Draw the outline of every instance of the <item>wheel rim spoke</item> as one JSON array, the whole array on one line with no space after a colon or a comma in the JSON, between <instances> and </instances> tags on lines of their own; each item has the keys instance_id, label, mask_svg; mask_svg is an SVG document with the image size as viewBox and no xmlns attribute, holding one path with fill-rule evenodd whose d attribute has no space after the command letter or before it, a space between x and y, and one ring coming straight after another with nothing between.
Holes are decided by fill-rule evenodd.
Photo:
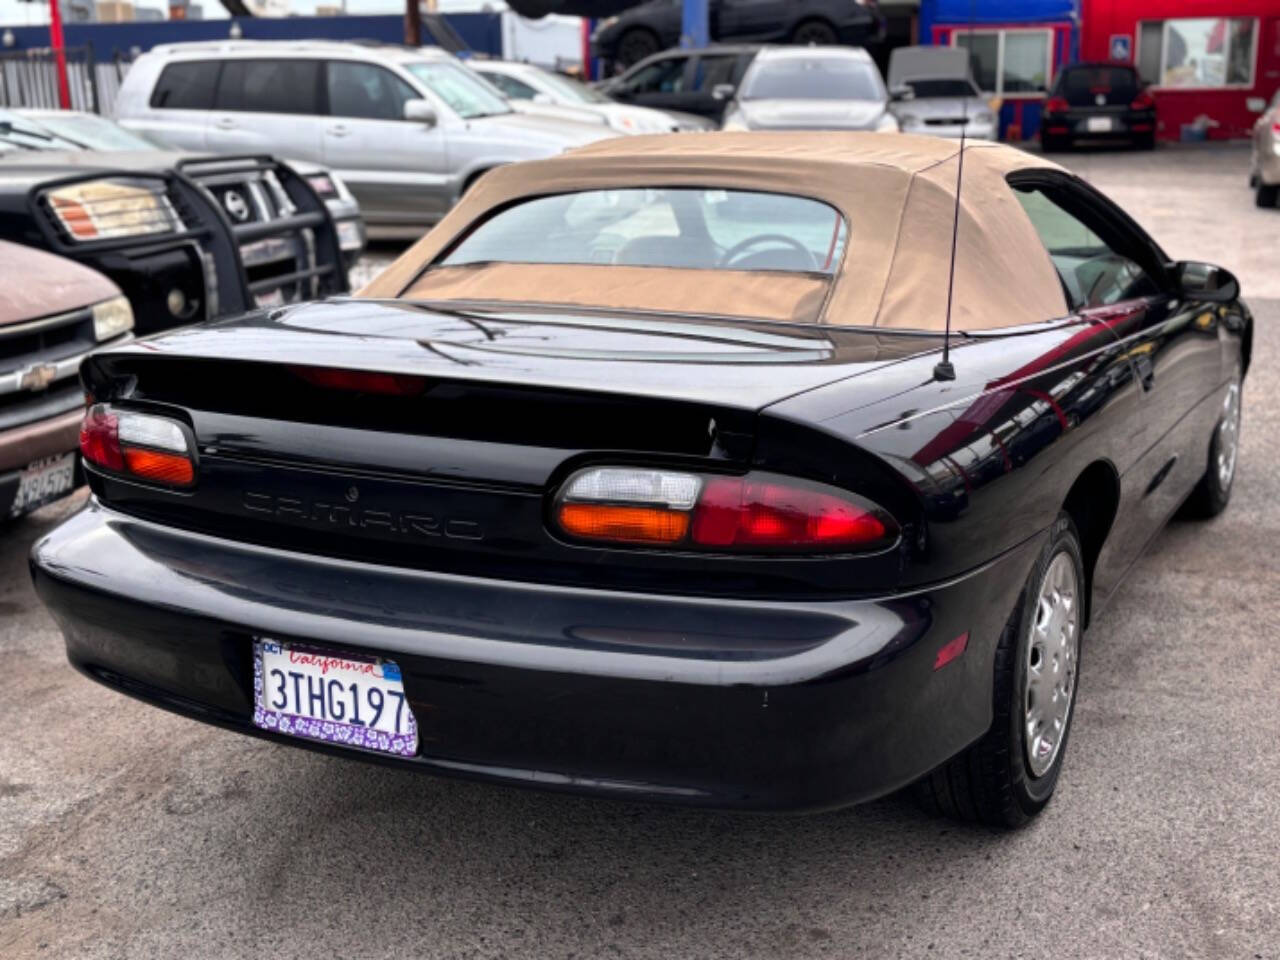
<instances>
[{"instance_id":1,"label":"wheel rim spoke","mask_svg":"<svg viewBox=\"0 0 1280 960\"><path fill-rule=\"evenodd\" d=\"M1025 754L1029 768L1035 777L1045 776L1057 759L1069 721L1075 692L1079 637L1078 612L1079 587L1075 564L1067 553L1061 551L1053 559L1041 580L1033 622L1027 646L1024 688L1022 694Z\"/></svg>"}]
</instances>

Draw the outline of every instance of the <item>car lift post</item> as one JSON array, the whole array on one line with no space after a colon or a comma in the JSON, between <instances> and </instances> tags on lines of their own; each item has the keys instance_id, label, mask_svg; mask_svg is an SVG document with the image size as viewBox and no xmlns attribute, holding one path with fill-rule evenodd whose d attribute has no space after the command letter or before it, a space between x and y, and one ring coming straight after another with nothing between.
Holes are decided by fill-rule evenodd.
<instances>
[{"instance_id":1,"label":"car lift post","mask_svg":"<svg viewBox=\"0 0 1280 960\"><path fill-rule=\"evenodd\" d=\"M709 0L683 0L682 19L681 46L687 48L697 48L707 46L710 40L709 33Z\"/></svg>"}]
</instances>

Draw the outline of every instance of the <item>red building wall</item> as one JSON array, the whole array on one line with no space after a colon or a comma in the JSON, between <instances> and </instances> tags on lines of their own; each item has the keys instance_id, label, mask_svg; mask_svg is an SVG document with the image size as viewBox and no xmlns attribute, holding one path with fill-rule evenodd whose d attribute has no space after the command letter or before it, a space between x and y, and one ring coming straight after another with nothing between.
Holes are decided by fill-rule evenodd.
<instances>
[{"instance_id":1,"label":"red building wall","mask_svg":"<svg viewBox=\"0 0 1280 960\"><path fill-rule=\"evenodd\" d=\"M1080 60L1091 61L1112 61L1112 38L1128 36L1129 56L1115 61L1137 64L1141 39L1140 22L1181 18L1242 17L1255 18L1252 85L1226 88L1179 88L1157 85L1153 89L1157 101L1158 133L1162 139L1179 139L1184 124L1193 124L1202 114L1217 124L1208 128L1208 137L1218 139L1247 136L1258 114L1250 109L1250 101L1269 101L1280 86L1280 0L1081 0Z\"/></svg>"}]
</instances>

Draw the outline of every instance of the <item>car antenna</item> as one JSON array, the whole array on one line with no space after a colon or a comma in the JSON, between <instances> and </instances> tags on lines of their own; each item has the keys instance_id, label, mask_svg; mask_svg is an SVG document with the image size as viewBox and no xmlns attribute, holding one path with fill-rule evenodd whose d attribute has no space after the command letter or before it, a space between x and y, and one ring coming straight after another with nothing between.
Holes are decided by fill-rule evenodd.
<instances>
[{"instance_id":1,"label":"car antenna","mask_svg":"<svg viewBox=\"0 0 1280 960\"><path fill-rule=\"evenodd\" d=\"M967 94L963 100L961 133L959 146L949 270L943 351L942 359L934 366L934 379L941 381L956 380L956 371L950 360L950 343L955 271L963 169L969 100ZM975 14L975 0L970 0L969 11L967 54L970 66L973 54L973 30Z\"/></svg>"}]
</instances>

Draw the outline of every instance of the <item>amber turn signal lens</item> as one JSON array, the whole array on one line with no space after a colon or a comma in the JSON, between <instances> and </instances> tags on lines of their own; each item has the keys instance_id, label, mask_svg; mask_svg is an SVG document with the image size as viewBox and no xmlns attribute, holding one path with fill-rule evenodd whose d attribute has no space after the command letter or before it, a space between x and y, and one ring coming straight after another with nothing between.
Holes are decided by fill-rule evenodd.
<instances>
[{"instance_id":1,"label":"amber turn signal lens","mask_svg":"<svg viewBox=\"0 0 1280 960\"><path fill-rule=\"evenodd\" d=\"M124 453L125 468L128 472L136 476L170 486L181 487L191 486L194 481L194 468L192 462L184 456L143 449L125 448Z\"/></svg>"},{"instance_id":2,"label":"amber turn signal lens","mask_svg":"<svg viewBox=\"0 0 1280 960\"><path fill-rule=\"evenodd\" d=\"M559 509L558 520L562 529L569 534L586 539L596 539L636 543L676 543L684 538L689 528L689 513L655 508L577 503L563 503Z\"/></svg>"}]
</instances>

